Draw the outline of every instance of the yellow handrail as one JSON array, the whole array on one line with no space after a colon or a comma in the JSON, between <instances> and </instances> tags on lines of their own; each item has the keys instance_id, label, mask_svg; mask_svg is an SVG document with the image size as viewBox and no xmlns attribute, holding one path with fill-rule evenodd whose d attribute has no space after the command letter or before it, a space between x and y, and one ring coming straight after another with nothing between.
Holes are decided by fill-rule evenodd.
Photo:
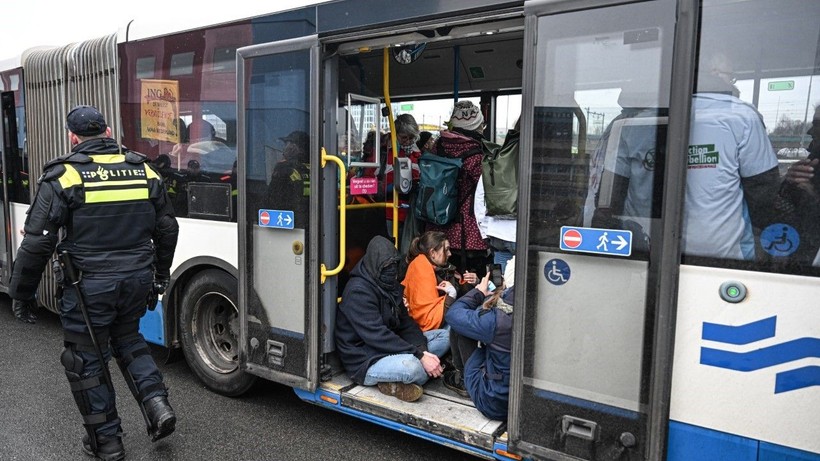
<instances>
[{"instance_id":1,"label":"yellow handrail","mask_svg":"<svg viewBox=\"0 0 820 461\"><path fill-rule=\"evenodd\" d=\"M396 138L394 119L390 98L389 89L389 76L390 52L388 48L384 48L383 53L383 89L385 102L388 112L393 157L392 161L395 166L395 160L398 156L398 148ZM392 224L394 241L394 245L398 248L398 226L399 222L398 215L398 192L394 186L393 191L393 219ZM398 177L399 172L393 171L394 178Z\"/></svg>"},{"instance_id":2,"label":"yellow handrail","mask_svg":"<svg viewBox=\"0 0 820 461\"><path fill-rule=\"evenodd\" d=\"M334 276L340 273L345 263L346 231L346 188L344 183L347 176L344 163L338 156L328 156L323 146L321 152L321 167L324 168L327 161L331 161L337 164L339 171L339 179L340 183L339 192L339 233L340 237L339 248L339 262L336 268L332 270L327 270L326 266L323 262L321 265L321 283L324 284L328 276Z\"/></svg>"}]
</instances>

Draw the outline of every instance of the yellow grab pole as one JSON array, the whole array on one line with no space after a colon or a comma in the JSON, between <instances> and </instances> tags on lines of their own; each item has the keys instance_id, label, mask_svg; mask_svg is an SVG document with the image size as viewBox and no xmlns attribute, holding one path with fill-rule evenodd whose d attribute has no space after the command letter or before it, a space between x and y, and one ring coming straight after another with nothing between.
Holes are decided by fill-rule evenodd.
<instances>
[{"instance_id":1,"label":"yellow grab pole","mask_svg":"<svg viewBox=\"0 0 820 461\"><path fill-rule=\"evenodd\" d=\"M344 163L338 156L328 156L323 146L321 152L321 165L323 169L326 165L326 161L330 161L336 163L339 169L339 233L340 237L339 248L339 262L336 268L328 271L324 263L321 264L321 282L323 285L328 277L336 275L340 273L345 263L346 231L346 173Z\"/></svg>"},{"instance_id":2,"label":"yellow grab pole","mask_svg":"<svg viewBox=\"0 0 820 461\"><path fill-rule=\"evenodd\" d=\"M391 160L395 166L395 160L398 156L398 148L396 138L394 119L390 100L389 85L389 48L384 48L383 53L383 88L385 102L388 112L393 159ZM398 248L398 227L399 222L398 215L398 191L393 186L393 219L392 223L393 229L394 245ZM399 172L393 171L394 180Z\"/></svg>"}]
</instances>

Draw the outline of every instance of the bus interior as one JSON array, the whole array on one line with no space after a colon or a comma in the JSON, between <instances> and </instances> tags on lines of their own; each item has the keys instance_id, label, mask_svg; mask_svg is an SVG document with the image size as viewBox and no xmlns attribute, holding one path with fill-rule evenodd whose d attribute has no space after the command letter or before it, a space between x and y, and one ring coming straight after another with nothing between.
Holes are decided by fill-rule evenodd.
<instances>
[{"instance_id":1,"label":"bus interior","mask_svg":"<svg viewBox=\"0 0 820 461\"><path fill-rule=\"evenodd\" d=\"M521 110L523 18L513 18L479 23L434 27L416 32L349 43L332 44L338 57L338 97L340 108L337 123L339 154L346 164L349 177L373 177L378 183L377 193L348 195L346 263L338 283L338 296L342 297L347 273L363 255L369 241L377 235L392 238L391 221L385 221L385 206L392 206L392 194L385 194L385 183L378 173L383 166L389 128L383 88L388 87L394 118L403 113L412 114L422 131L429 131L436 137L444 130L455 100L469 99L481 108L486 122L485 138L501 143L507 131L515 125ZM411 404L382 394L376 387L358 386L349 379L332 353L327 357L333 368L320 387L342 394L342 405L400 423L421 424L427 431L492 451L494 439L504 436L506 424L500 421L489 420L477 411L470 400L444 387L441 379L431 379L424 387L425 398ZM384 143L376 149L380 152L381 160L368 153L363 155L368 132L380 132ZM399 62L403 50L414 53L412 62ZM385 59L389 59L389 74L385 75Z\"/></svg>"}]
</instances>

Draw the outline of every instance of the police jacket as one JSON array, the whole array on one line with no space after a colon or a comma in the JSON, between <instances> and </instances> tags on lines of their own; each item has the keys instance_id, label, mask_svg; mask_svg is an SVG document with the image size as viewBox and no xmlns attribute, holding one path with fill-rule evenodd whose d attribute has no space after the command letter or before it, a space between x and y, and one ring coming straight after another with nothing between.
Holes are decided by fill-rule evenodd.
<instances>
[{"instance_id":1,"label":"police jacket","mask_svg":"<svg viewBox=\"0 0 820 461\"><path fill-rule=\"evenodd\" d=\"M268 202L273 209L290 210L294 212L295 227L305 228L309 211L310 178L308 165L294 160L284 160L276 163L272 175L268 193Z\"/></svg>"},{"instance_id":2,"label":"police jacket","mask_svg":"<svg viewBox=\"0 0 820 461\"><path fill-rule=\"evenodd\" d=\"M25 234L13 266L9 294L14 299L29 299L33 297L46 263L58 244L58 231L65 228L65 238L59 243L61 251L68 251L77 269L86 273L130 271L154 265L158 275L169 277L178 235L178 225L160 175L148 163L144 155L122 149L112 138L92 138L74 147L70 153L48 162L40 179L38 192L28 211L24 229Z\"/></svg>"}]
</instances>

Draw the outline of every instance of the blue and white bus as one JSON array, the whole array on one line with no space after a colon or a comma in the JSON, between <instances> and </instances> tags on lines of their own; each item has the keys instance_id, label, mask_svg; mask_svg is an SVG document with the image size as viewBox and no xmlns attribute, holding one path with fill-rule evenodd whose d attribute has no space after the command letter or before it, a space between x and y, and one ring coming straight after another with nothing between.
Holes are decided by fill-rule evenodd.
<instances>
[{"instance_id":1,"label":"blue and white bus","mask_svg":"<svg viewBox=\"0 0 820 461\"><path fill-rule=\"evenodd\" d=\"M4 246L0 255L0 283L6 285L25 214L44 162L68 149L62 118L73 104L100 106L124 144L155 159L169 156L168 181L178 201L181 231L170 291L142 322L147 339L172 351L181 349L190 366L209 389L232 397L243 393L259 378L285 383L307 402L490 459L617 460L820 460L820 255L820 217L816 183L794 184L789 169L817 150L808 131L820 122L820 2L809 0L461 0L394 3L365 0L335 0L286 11L257 12L241 19L162 31L137 21L109 36L63 47L26 50L19 59L1 63ZM469 98L481 107L487 126L484 137L497 141L521 118L514 327L508 421L488 420L467 400L432 379L418 402L405 403L349 380L334 347L335 316L346 278L371 237L393 233L385 224L385 209L400 207L379 178L387 159L368 151L367 132L381 133L391 117L410 112L426 131L442 131L454 101ZM281 140L296 130L308 134L310 155L307 209L277 209L271 205L270 174L282 155ZM189 161L200 162L209 180L186 180ZM39 301L53 310L53 281L43 281Z\"/></svg>"}]
</instances>

